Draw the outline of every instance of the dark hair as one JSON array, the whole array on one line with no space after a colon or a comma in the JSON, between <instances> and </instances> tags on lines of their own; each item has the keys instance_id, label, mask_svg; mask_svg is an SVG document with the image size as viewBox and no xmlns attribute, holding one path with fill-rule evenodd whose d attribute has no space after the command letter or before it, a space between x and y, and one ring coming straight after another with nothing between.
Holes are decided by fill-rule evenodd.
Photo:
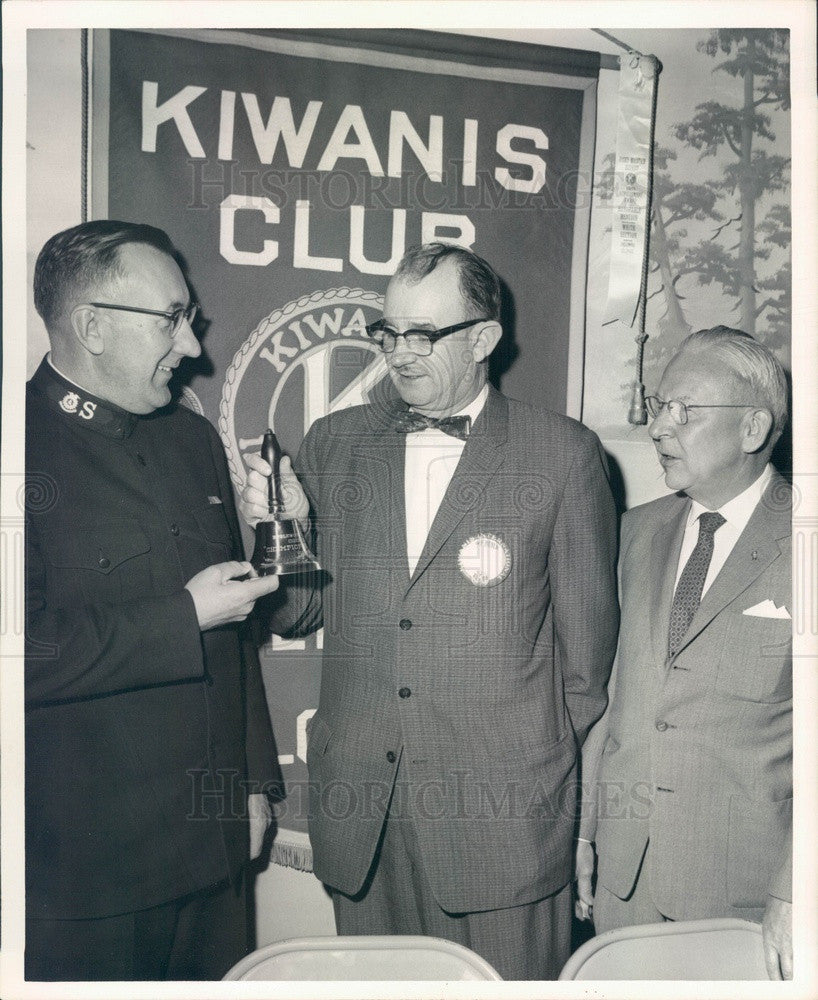
<instances>
[{"instance_id":1,"label":"dark hair","mask_svg":"<svg viewBox=\"0 0 818 1000\"><path fill-rule=\"evenodd\" d=\"M772 351L743 330L721 325L691 333L681 344L680 350L698 349L711 351L722 360L749 389L759 404L769 410L773 418L772 443L779 437L787 421L788 411L788 385L784 370Z\"/></svg>"},{"instance_id":2,"label":"dark hair","mask_svg":"<svg viewBox=\"0 0 818 1000\"><path fill-rule=\"evenodd\" d=\"M35 307L49 330L59 320L66 306L75 297L79 302L89 290L108 279L123 274L119 261L119 247L128 244L147 244L175 259L176 252L168 236L163 230L147 225L111 220L96 220L83 223L58 233L50 238L42 248L36 262L33 282Z\"/></svg>"},{"instance_id":3,"label":"dark hair","mask_svg":"<svg viewBox=\"0 0 818 1000\"><path fill-rule=\"evenodd\" d=\"M469 250L457 245L438 242L433 242L409 248L403 256L396 271L396 277L418 281L430 274L443 260L452 259L458 268L460 289L464 299L474 307L479 317L496 320L500 317L501 295L499 278L491 266L481 257Z\"/></svg>"}]
</instances>

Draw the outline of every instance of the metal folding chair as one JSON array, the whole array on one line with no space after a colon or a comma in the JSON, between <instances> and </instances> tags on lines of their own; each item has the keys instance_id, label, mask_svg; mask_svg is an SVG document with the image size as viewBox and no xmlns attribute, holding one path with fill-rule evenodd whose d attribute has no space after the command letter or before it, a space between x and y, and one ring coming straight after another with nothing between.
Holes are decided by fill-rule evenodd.
<instances>
[{"instance_id":1,"label":"metal folding chair","mask_svg":"<svg viewBox=\"0 0 818 1000\"><path fill-rule=\"evenodd\" d=\"M582 945L569 959L559 976L559 980L726 980L747 981L768 979L763 954L760 924L738 919L708 919L702 920L643 925L621 928L601 934Z\"/></svg>"},{"instance_id":2,"label":"metal folding chair","mask_svg":"<svg viewBox=\"0 0 818 1000\"><path fill-rule=\"evenodd\" d=\"M261 948L241 960L224 976L224 980L270 980L323 981L342 980L413 981L439 981L500 980L500 976L486 961L465 947L439 938L420 936L329 936L286 940Z\"/></svg>"}]
</instances>

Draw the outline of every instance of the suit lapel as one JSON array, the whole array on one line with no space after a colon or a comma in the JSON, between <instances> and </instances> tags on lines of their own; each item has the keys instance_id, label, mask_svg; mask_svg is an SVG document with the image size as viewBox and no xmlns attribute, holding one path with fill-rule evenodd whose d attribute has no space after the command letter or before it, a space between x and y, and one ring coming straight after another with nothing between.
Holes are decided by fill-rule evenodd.
<instances>
[{"instance_id":1,"label":"suit lapel","mask_svg":"<svg viewBox=\"0 0 818 1000\"><path fill-rule=\"evenodd\" d=\"M508 401L490 386L487 400L470 433L454 475L447 489L432 525L409 585L413 586L465 515L476 507L484 493L487 482L504 459L504 445L508 436ZM404 511L403 497L400 510Z\"/></svg>"},{"instance_id":2,"label":"suit lapel","mask_svg":"<svg viewBox=\"0 0 818 1000\"><path fill-rule=\"evenodd\" d=\"M775 501L787 487L782 477L775 473L759 503L725 563L705 595L690 624L677 653L683 649L729 604L733 601L761 575L782 552L781 540L791 536L791 512L788 506L783 509Z\"/></svg>"},{"instance_id":3,"label":"suit lapel","mask_svg":"<svg viewBox=\"0 0 818 1000\"><path fill-rule=\"evenodd\" d=\"M655 661L663 666L667 659L668 637L671 604L675 587L675 574L679 559L690 502L687 498L680 497L678 506L656 530L652 540L648 574L651 599L651 635Z\"/></svg>"}]
</instances>

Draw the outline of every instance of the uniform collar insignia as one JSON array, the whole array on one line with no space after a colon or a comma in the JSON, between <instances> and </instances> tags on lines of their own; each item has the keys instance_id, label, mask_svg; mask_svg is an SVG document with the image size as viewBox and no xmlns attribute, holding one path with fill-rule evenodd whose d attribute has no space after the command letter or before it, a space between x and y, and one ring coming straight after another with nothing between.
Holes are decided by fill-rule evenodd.
<instances>
[{"instance_id":1,"label":"uniform collar insignia","mask_svg":"<svg viewBox=\"0 0 818 1000\"><path fill-rule=\"evenodd\" d=\"M110 437L122 440L129 437L138 419L137 415L128 412L115 405L89 393L63 376L44 359L32 379L32 384L45 395L55 410L67 418L91 429Z\"/></svg>"}]
</instances>

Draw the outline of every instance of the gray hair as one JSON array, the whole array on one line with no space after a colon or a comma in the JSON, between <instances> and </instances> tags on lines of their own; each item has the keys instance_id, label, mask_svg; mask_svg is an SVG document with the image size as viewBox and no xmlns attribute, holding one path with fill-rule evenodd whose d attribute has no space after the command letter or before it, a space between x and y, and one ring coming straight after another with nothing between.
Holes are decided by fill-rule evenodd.
<instances>
[{"instance_id":1,"label":"gray hair","mask_svg":"<svg viewBox=\"0 0 818 1000\"><path fill-rule=\"evenodd\" d=\"M773 419L771 435L771 444L775 443L785 427L788 417L788 384L784 369L772 351L744 331L722 325L700 330L688 336L681 344L680 351L693 349L710 351L732 370L738 379L748 386L759 405L769 410Z\"/></svg>"}]
</instances>

